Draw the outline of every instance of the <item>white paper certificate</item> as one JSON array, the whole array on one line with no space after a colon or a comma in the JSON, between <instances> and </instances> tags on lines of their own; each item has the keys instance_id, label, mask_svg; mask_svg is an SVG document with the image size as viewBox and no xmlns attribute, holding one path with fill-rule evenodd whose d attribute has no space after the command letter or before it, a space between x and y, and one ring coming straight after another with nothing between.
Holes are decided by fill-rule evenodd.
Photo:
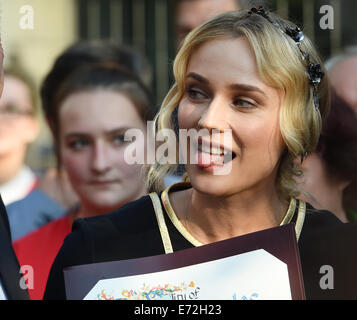
<instances>
[{"instance_id":1,"label":"white paper certificate","mask_svg":"<svg viewBox=\"0 0 357 320\"><path fill-rule=\"evenodd\" d=\"M184 267L158 272L100 280L96 284L84 298L86 300L202 300L265 300L270 299L277 300L281 299L288 300L292 299L287 265L263 249L252 251L228 257Z\"/></svg>"}]
</instances>

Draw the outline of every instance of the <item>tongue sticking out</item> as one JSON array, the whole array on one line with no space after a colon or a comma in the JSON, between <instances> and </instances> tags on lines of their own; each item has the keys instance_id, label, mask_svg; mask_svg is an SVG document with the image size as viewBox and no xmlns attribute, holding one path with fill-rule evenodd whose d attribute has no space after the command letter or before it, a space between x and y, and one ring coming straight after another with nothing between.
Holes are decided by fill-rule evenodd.
<instances>
[{"instance_id":1,"label":"tongue sticking out","mask_svg":"<svg viewBox=\"0 0 357 320\"><path fill-rule=\"evenodd\" d=\"M198 152L198 165L201 167L208 167L212 165L223 165L224 163L224 156L222 155L206 153L207 152Z\"/></svg>"}]
</instances>

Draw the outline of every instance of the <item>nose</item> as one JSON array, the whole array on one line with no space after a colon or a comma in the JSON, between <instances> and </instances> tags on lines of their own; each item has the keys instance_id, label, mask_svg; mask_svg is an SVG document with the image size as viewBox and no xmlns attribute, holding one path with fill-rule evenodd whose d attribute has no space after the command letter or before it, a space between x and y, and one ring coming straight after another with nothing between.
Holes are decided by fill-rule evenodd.
<instances>
[{"instance_id":1,"label":"nose","mask_svg":"<svg viewBox=\"0 0 357 320\"><path fill-rule=\"evenodd\" d=\"M91 165L91 169L94 173L99 174L101 174L107 172L111 168L108 146L106 146L105 142L101 141L99 141L95 143L93 150Z\"/></svg>"},{"instance_id":2,"label":"nose","mask_svg":"<svg viewBox=\"0 0 357 320\"><path fill-rule=\"evenodd\" d=\"M198 123L199 128L207 129L210 131L214 129L221 131L228 128L227 123L227 110L226 105L227 107L227 100L220 96L217 96L212 99L210 103L204 110Z\"/></svg>"}]
</instances>

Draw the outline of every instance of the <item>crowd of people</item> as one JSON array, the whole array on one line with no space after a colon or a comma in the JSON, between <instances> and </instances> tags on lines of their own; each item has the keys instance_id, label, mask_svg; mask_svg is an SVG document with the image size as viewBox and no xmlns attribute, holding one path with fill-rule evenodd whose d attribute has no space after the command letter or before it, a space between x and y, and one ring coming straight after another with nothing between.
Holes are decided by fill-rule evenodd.
<instances>
[{"instance_id":1,"label":"crowd of people","mask_svg":"<svg viewBox=\"0 0 357 320\"><path fill-rule=\"evenodd\" d=\"M38 135L39 127L33 83L24 72L17 70L2 70L3 91L0 100L0 193L2 197L0 227L0 261L6 255L12 272L0 262L0 299L66 299L63 269L69 266L157 255L202 245L302 220L297 238L307 299L357 298L355 268L357 264L357 97L356 83L357 53L353 48L326 62L326 69L312 42L292 23L250 1L176 0L175 17L178 38L177 53L173 67L174 83L158 110L151 94L152 71L146 58L132 48L106 41L83 41L73 44L59 55L43 81L40 90L41 106L52 135L57 166L38 178L25 163L26 148ZM206 130L196 154L199 163L186 163L184 175L177 176L178 163L129 164L124 156L132 142L125 140L125 133L131 129L139 130L145 138L141 150L146 150L147 121L155 121L154 134L164 129ZM323 290L319 287L318 268L330 263L339 275L334 290ZM161 238L153 204L156 195L160 206L170 219L163 219L169 235L168 239ZM21 265L31 265L35 273L32 287L18 289ZM229 161L209 150L212 144L222 149L228 148ZM225 146L221 135L227 128L232 132L232 145ZM230 163L230 174L215 174Z\"/></svg>"}]
</instances>

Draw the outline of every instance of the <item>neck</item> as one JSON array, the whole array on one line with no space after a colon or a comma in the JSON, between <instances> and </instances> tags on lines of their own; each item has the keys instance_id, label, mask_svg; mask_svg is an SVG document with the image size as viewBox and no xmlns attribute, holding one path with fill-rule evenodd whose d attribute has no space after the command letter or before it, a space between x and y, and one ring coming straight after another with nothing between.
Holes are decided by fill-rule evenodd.
<instances>
[{"instance_id":1,"label":"neck","mask_svg":"<svg viewBox=\"0 0 357 320\"><path fill-rule=\"evenodd\" d=\"M348 222L347 215L343 207L343 194L344 188L338 188L336 192L335 201L331 201L330 199L330 209L328 206L327 208L337 216L341 221L345 223Z\"/></svg>"},{"instance_id":2,"label":"neck","mask_svg":"<svg viewBox=\"0 0 357 320\"><path fill-rule=\"evenodd\" d=\"M347 215L342 206L342 204L337 210L337 208L332 211L341 221L345 223L349 221L348 220Z\"/></svg>"},{"instance_id":3,"label":"neck","mask_svg":"<svg viewBox=\"0 0 357 320\"><path fill-rule=\"evenodd\" d=\"M193 189L185 190L189 199L186 210L182 211L188 213L183 215L179 218L191 234L198 240L203 243L210 243L242 235L277 226L280 224L288 208L288 204L282 202L279 198L275 188L271 188L269 193L265 191L257 192L249 191L227 197L215 197L211 195L207 195Z\"/></svg>"},{"instance_id":4,"label":"neck","mask_svg":"<svg viewBox=\"0 0 357 320\"><path fill-rule=\"evenodd\" d=\"M348 222L347 216L345 211L343 207L343 190L336 189L334 192L330 192L328 198L323 205L319 203L316 206L317 209L328 210L333 213L343 222Z\"/></svg>"},{"instance_id":5,"label":"neck","mask_svg":"<svg viewBox=\"0 0 357 320\"><path fill-rule=\"evenodd\" d=\"M17 149L12 152L8 153L5 155L0 155L0 185L4 184L7 182L12 180L19 172L23 165L25 154L25 150L19 150Z\"/></svg>"}]
</instances>

